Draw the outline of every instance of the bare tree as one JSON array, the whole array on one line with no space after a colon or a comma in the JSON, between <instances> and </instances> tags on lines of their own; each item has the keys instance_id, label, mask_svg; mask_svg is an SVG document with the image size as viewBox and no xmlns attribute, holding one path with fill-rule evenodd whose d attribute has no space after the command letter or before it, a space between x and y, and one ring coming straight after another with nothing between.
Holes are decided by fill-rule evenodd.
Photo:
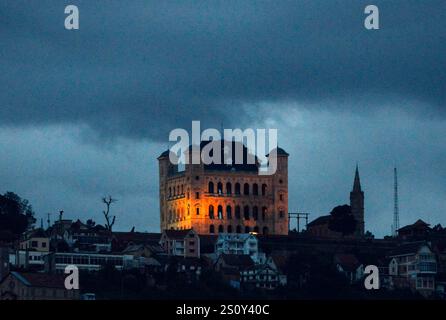
<instances>
[{"instance_id":1,"label":"bare tree","mask_svg":"<svg viewBox=\"0 0 446 320\"><path fill-rule=\"evenodd\" d=\"M113 203L117 202L117 200L112 198L110 195L106 197L104 197L103 196L102 201L106 206L106 210L103 211L103 212L106 222L105 226L108 231L112 231L112 228L115 222L116 216L110 216L110 208Z\"/></svg>"}]
</instances>

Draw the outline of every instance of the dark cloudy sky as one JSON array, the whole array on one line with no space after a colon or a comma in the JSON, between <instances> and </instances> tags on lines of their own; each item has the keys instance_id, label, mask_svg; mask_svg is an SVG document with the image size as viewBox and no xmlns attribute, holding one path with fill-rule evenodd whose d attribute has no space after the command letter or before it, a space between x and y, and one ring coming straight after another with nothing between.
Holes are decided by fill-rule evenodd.
<instances>
[{"instance_id":1,"label":"dark cloudy sky","mask_svg":"<svg viewBox=\"0 0 446 320\"><path fill-rule=\"evenodd\" d=\"M100 196L111 194L120 200L113 209L118 216L116 228L159 231L157 155L166 148L169 131L175 128L190 128L192 120L202 120L202 127L248 128L279 128L279 145L290 153L290 209L309 211L313 217L328 213L333 206L347 202L353 180L354 168L358 161L366 200L366 228L380 237L390 232L393 206L393 167L397 164L400 175L401 225L421 218L432 224L446 224L446 147L445 143L446 95L446 6L445 0L343 1L330 0L286 1L181 1L1 0L0 8L0 192L11 190L30 200L40 218L63 209L67 218L93 218L102 223ZM380 30L368 31L363 27L364 7L373 3L380 8ZM64 7L70 4L78 5L80 12L80 31L64 30Z\"/></svg>"}]
</instances>

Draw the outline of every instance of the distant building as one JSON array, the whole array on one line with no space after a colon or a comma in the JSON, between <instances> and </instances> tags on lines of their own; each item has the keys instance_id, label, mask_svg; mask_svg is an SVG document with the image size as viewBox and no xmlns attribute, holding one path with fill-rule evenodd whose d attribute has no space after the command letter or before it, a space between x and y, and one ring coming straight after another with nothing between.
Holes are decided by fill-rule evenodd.
<instances>
[{"instance_id":1,"label":"distant building","mask_svg":"<svg viewBox=\"0 0 446 320\"><path fill-rule=\"evenodd\" d=\"M389 264L389 275L392 285L397 288L408 288L417 291L426 296L432 294L435 290L435 279L437 272L437 263L436 256L428 243L421 241L402 245L389 254L390 261Z\"/></svg>"},{"instance_id":2,"label":"distant building","mask_svg":"<svg viewBox=\"0 0 446 320\"><path fill-rule=\"evenodd\" d=\"M188 229L186 230L166 230L162 233L161 237L160 244L167 254L173 256L180 256L186 258L200 258L200 239L197 233L192 229Z\"/></svg>"},{"instance_id":3,"label":"distant building","mask_svg":"<svg viewBox=\"0 0 446 320\"><path fill-rule=\"evenodd\" d=\"M48 253L50 249L50 239L47 235L43 229L36 229L28 235L25 239L20 242L20 249L23 250L27 250L41 252Z\"/></svg>"},{"instance_id":4,"label":"distant building","mask_svg":"<svg viewBox=\"0 0 446 320\"><path fill-rule=\"evenodd\" d=\"M224 253L226 254L249 255L255 263L259 263L262 257L265 255L259 254L258 241L257 237L253 234L233 234L223 233L219 235L215 247L215 252L217 256Z\"/></svg>"},{"instance_id":5,"label":"distant building","mask_svg":"<svg viewBox=\"0 0 446 320\"><path fill-rule=\"evenodd\" d=\"M362 190L360 181L359 170L357 166L356 168L354 180L352 191L350 193L350 202L351 212L357 223L356 228L350 238L360 238L364 237L365 232L364 211L364 193ZM339 232L333 231L329 229L330 215L326 215L317 218L308 224L307 229L308 234L316 237L331 238L339 238L343 235Z\"/></svg>"},{"instance_id":6,"label":"distant building","mask_svg":"<svg viewBox=\"0 0 446 320\"><path fill-rule=\"evenodd\" d=\"M64 275L52 275L40 273L32 273L10 272L0 283L0 299L3 300L75 300L79 299L79 290L66 290L64 284L65 279Z\"/></svg>"},{"instance_id":7,"label":"distant building","mask_svg":"<svg viewBox=\"0 0 446 320\"><path fill-rule=\"evenodd\" d=\"M234 142L206 141L196 151L191 147L185 158L192 158L193 152L198 152L212 143L217 150L221 147L222 159L226 159L225 152L229 147L233 150L240 147L243 151L243 160L241 164L236 164L234 158L231 164L203 164L185 164L185 171L179 171L178 165L172 164L169 158L169 150L165 151L158 157L159 165L159 186L161 230L174 229L194 229L201 235L224 233L248 233L253 231L260 234L288 234L288 154L281 147L274 151L277 156L277 170L275 174L269 175L259 175L259 163L243 144ZM256 160L251 164L247 161L248 157Z\"/></svg>"},{"instance_id":8,"label":"distant building","mask_svg":"<svg viewBox=\"0 0 446 320\"><path fill-rule=\"evenodd\" d=\"M416 222L410 225L405 226L399 229L398 230L398 238L402 239L403 240L413 240L411 241L427 239L426 238L430 233L432 229L428 226L431 226L419 218Z\"/></svg>"},{"instance_id":9,"label":"distant building","mask_svg":"<svg viewBox=\"0 0 446 320\"><path fill-rule=\"evenodd\" d=\"M364 273L364 265L359 261L355 255L351 254L347 254L341 253L343 254L334 254L334 261L337 271L345 276L351 284L355 283L363 279Z\"/></svg>"}]
</instances>

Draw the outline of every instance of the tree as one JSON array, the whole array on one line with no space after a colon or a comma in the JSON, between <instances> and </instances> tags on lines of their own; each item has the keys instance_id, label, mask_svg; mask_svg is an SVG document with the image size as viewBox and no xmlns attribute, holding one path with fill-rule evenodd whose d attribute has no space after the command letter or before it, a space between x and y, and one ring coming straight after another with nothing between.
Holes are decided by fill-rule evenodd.
<instances>
[{"instance_id":1,"label":"tree","mask_svg":"<svg viewBox=\"0 0 446 320\"><path fill-rule=\"evenodd\" d=\"M5 231L9 231L17 236L21 234L27 230L32 227L36 220L34 217L34 213L30 204L26 199L21 199L19 196L12 192L7 192L3 195L0 195L0 230Z\"/></svg>"},{"instance_id":2,"label":"tree","mask_svg":"<svg viewBox=\"0 0 446 320\"><path fill-rule=\"evenodd\" d=\"M364 237L367 239L374 239L375 237L370 231L366 231Z\"/></svg>"},{"instance_id":3,"label":"tree","mask_svg":"<svg viewBox=\"0 0 446 320\"><path fill-rule=\"evenodd\" d=\"M105 226L107 230L111 232L112 230L112 228L115 222L116 216L110 216L110 208L113 203L117 202L117 200L112 198L110 195L108 197L104 197L102 198L102 202L106 205L106 209L103 212L106 222Z\"/></svg>"},{"instance_id":4,"label":"tree","mask_svg":"<svg viewBox=\"0 0 446 320\"><path fill-rule=\"evenodd\" d=\"M27 199L23 199L15 193L7 191L4 196L7 198L12 200L18 203L19 205L20 214L26 215L28 222L27 230L28 229L32 228L36 220L34 216L35 214L32 207Z\"/></svg>"},{"instance_id":5,"label":"tree","mask_svg":"<svg viewBox=\"0 0 446 320\"><path fill-rule=\"evenodd\" d=\"M343 206L338 206L333 209L330 214L331 215L328 226L331 231L339 232L344 236L352 234L356 228L357 222L351 212L351 207L348 205L341 205Z\"/></svg>"}]
</instances>

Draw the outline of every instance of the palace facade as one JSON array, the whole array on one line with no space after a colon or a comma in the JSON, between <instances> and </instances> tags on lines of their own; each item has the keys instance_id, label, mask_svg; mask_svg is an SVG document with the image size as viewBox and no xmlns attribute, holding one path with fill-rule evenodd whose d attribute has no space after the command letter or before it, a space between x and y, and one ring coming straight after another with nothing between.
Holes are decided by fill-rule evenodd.
<instances>
[{"instance_id":1,"label":"palace facade","mask_svg":"<svg viewBox=\"0 0 446 320\"><path fill-rule=\"evenodd\" d=\"M244 233L255 232L261 234L269 234L284 235L288 234L288 154L281 148L276 148L277 160L277 171L271 175L259 175L259 165L256 158L255 164L249 164L247 160L249 153L243 144L243 164L212 164L206 165L201 160L199 164L186 164L183 171L169 160L169 150L165 151L158 157L159 165L159 181L160 213L161 230L174 230L193 229L199 234L238 233ZM221 143L222 155L226 156L224 152L228 143L232 143L232 150L235 150L235 142L228 142ZM209 143L216 143L210 141L201 143L200 150ZM193 152L191 147L186 157L191 157Z\"/></svg>"}]
</instances>

